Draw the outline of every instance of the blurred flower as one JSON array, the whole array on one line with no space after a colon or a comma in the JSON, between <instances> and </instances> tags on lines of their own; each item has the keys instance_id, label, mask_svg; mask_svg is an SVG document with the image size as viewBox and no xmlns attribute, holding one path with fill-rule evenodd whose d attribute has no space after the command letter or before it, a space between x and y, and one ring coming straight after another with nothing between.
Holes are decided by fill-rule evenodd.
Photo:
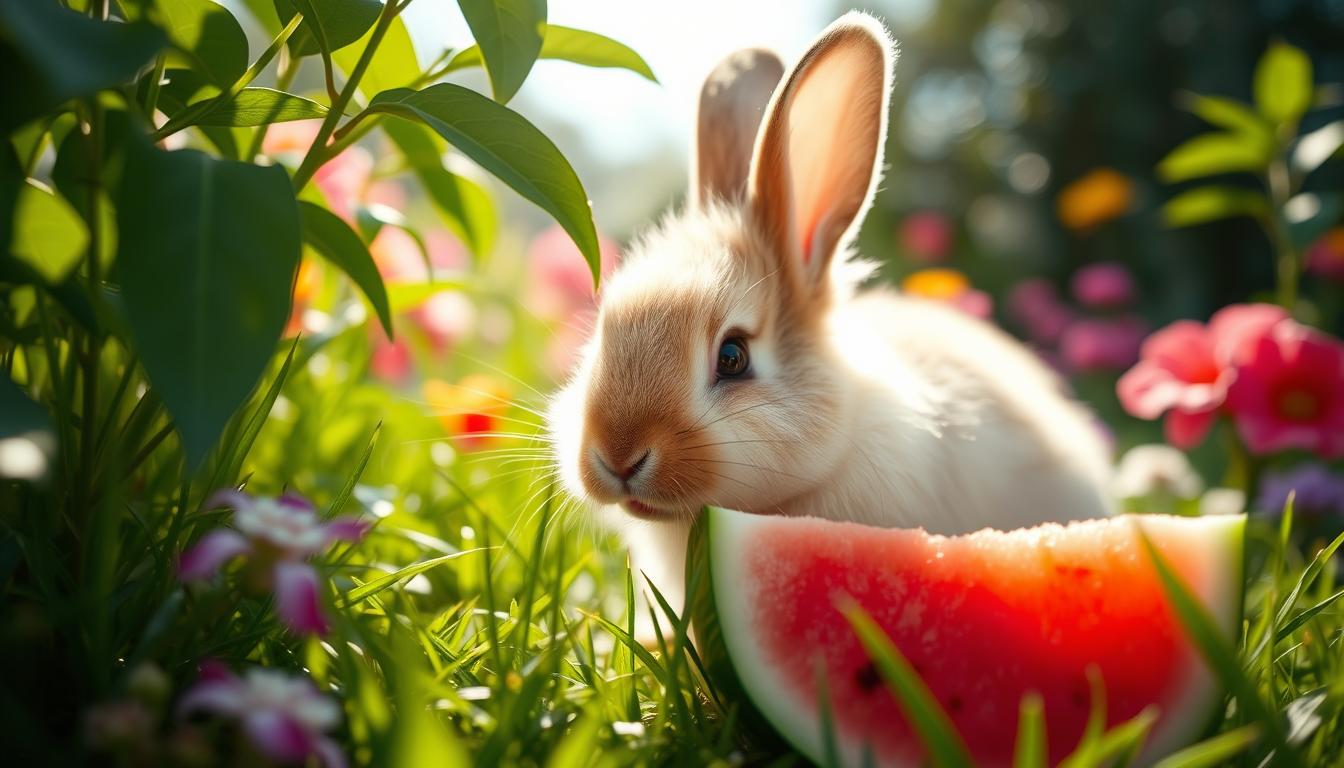
<instances>
[{"instance_id":1,"label":"blurred flower","mask_svg":"<svg viewBox=\"0 0 1344 768\"><path fill-rule=\"evenodd\" d=\"M1291 321L1286 321L1265 329L1251 342L1228 393L1228 404L1239 434L1251 452L1261 454L1293 448L1309 450L1326 459L1344 457L1344 342Z\"/></svg>"},{"instance_id":2,"label":"blurred flower","mask_svg":"<svg viewBox=\"0 0 1344 768\"><path fill-rule=\"evenodd\" d=\"M1121 370L1131 365L1138 359L1140 347L1147 329L1142 319L1134 315L1115 318L1089 318L1077 321L1065 330L1060 341L1060 353L1067 368L1076 372L1096 372Z\"/></svg>"},{"instance_id":3,"label":"blurred flower","mask_svg":"<svg viewBox=\"0 0 1344 768\"><path fill-rule=\"evenodd\" d=\"M1102 262L1084 267L1073 275L1071 286L1074 298L1083 306L1094 309L1113 309L1126 307L1134 302L1136 293L1134 281L1128 269L1118 262Z\"/></svg>"},{"instance_id":4,"label":"blurred flower","mask_svg":"<svg viewBox=\"0 0 1344 768\"><path fill-rule=\"evenodd\" d=\"M526 306L541 319L551 321L569 321L575 314L592 310L596 304L591 269L564 229L552 225L532 240L527 252L529 267ZM604 277L612 271L620 259L615 243L604 237L600 237L601 271Z\"/></svg>"},{"instance_id":5,"label":"blurred flower","mask_svg":"<svg viewBox=\"0 0 1344 768\"><path fill-rule=\"evenodd\" d=\"M1057 214L1063 224L1068 228L1081 231L1090 229L1124 214L1130 209L1134 195L1133 184L1129 178L1112 169L1100 167L1068 185L1061 191L1057 199Z\"/></svg>"},{"instance_id":6,"label":"blurred flower","mask_svg":"<svg viewBox=\"0 0 1344 768\"><path fill-rule=\"evenodd\" d=\"M405 384L413 369L412 353L409 346L402 336L390 342L383 334L381 330L375 328L372 332L375 336L370 357L370 370L373 376L383 381L393 384Z\"/></svg>"},{"instance_id":7,"label":"blurred flower","mask_svg":"<svg viewBox=\"0 0 1344 768\"><path fill-rule=\"evenodd\" d=\"M1175 446L1188 450L1201 442L1210 429L1236 375L1234 366L1245 353L1249 340L1287 318L1287 313L1279 307L1265 304L1231 305L1215 313L1207 326L1188 320L1177 321L1158 331L1143 342L1140 362L1122 376L1117 384L1117 394L1123 407L1132 415L1151 420L1167 414L1164 424L1166 439Z\"/></svg>"},{"instance_id":8,"label":"blurred flower","mask_svg":"<svg viewBox=\"0 0 1344 768\"><path fill-rule=\"evenodd\" d=\"M205 502L204 508L232 507L234 528L220 528L208 533L179 558L179 577L185 581L207 580L234 558L244 555L248 560L244 583L253 592L274 592L277 616L294 632L304 634L325 634L329 627L320 605L318 573L306 560L324 551L337 541L359 541L367 532L369 526L353 517L341 517L325 522L321 520L310 502L297 494L288 493L278 498L253 497L237 491L227 490L218 492Z\"/></svg>"},{"instance_id":9,"label":"blurred flower","mask_svg":"<svg viewBox=\"0 0 1344 768\"><path fill-rule=\"evenodd\" d=\"M423 394L430 408L448 433L466 450L476 450L489 444L501 431L500 424L511 403L511 393L500 381L484 374L470 374L454 385L438 379L427 379L423 385Z\"/></svg>"},{"instance_id":10,"label":"blurred flower","mask_svg":"<svg viewBox=\"0 0 1344 768\"><path fill-rule=\"evenodd\" d=\"M400 227L388 225L382 227L369 247L380 273L388 282L419 283L428 281L431 276L426 264L433 269L435 276L441 272L460 272L468 266L468 260L464 249L458 240L446 232L435 230L423 238L425 248L423 252L414 237Z\"/></svg>"},{"instance_id":11,"label":"blurred flower","mask_svg":"<svg viewBox=\"0 0 1344 768\"><path fill-rule=\"evenodd\" d=\"M1030 340L1039 345L1047 346L1055 344L1074 319L1074 313L1061 300L1054 286L1045 278L1029 278L1018 283L1008 292L1007 304L1009 315L1022 326Z\"/></svg>"},{"instance_id":12,"label":"blurred flower","mask_svg":"<svg viewBox=\"0 0 1344 768\"><path fill-rule=\"evenodd\" d=\"M1287 471L1267 471L1262 476L1256 506L1260 511L1274 516L1281 515L1291 492L1294 496L1294 519L1310 521L1314 524L1333 521L1336 525L1344 523L1344 475L1333 473L1321 464L1306 463Z\"/></svg>"},{"instance_id":13,"label":"blurred flower","mask_svg":"<svg viewBox=\"0 0 1344 768\"><path fill-rule=\"evenodd\" d=\"M475 306L463 292L452 290L446 290L433 294L423 304L408 315L426 334L436 351L441 352L457 343L472 332L476 319Z\"/></svg>"},{"instance_id":14,"label":"blurred flower","mask_svg":"<svg viewBox=\"0 0 1344 768\"><path fill-rule=\"evenodd\" d=\"M262 146L263 153L272 157L297 163L308 150L316 137L322 122L321 118L272 124L268 128Z\"/></svg>"},{"instance_id":15,"label":"blurred flower","mask_svg":"<svg viewBox=\"0 0 1344 768\"><path fill-rule=\"evenodd\" d=\"M340 709L336 702L321 694L309 679L290 676L276 670L253 667L241 679L218 664L202 665L201 679L182 698L178 706L179 717L185 717L198 713L207 713L235 720L241 724L242 732L253 747L271 760L286 763L302 763L315 756L325 768L343 768L347 761L337 744L324 734L340 724Z\"/></svg>"},{"instance_id":16,"label":"blurred flower","mask_svg":"<svg viewBox=\"0 0 1344 768\"><path fill-rule=\"evenodd\" d=\"M156 720L142 702L134 699L118 699L91 707L85 714L83 731L86 744L94 751L143 754L152 749L152 738Z\"/></svg>"},{"instance_id":17,"label":"blurred flower","mask_svg":"<svg viewBox=\"0 0 1344 768\"><path fill-rule=\"evenodd\" d=\"M1306 255L1305 268L1308 272L1336 282L1344 282L1344 227L1335 227L1326 232L1309 247Z\"/></svg>"},{"instance_id":18,"label":"blurred flower","mask_svg":"<svg viewBox=\"0 0 1344 768\"><path fill-rule=\"evenodd\" d=\"M936 263L944 260L951 248L953 239L952 225L948 217L936 210L925 210L913 213L905 218L900 227L900 236L901 246L905 254L913 260L922 263Z\"/></svg>"},{"instance_id":19,"label":"blurred flower","mask_svg":"<svg viewBox=\"0 0 1344 768\"><path fill-rule=\"evenodd\" d=\"M1241 514L1246 508L1246 496L1244 492L1233 488L1218 487L1207 490L1200 499L1199 508L1200 516L1233 515Z\"/></svg>"},{"instance_id":20,"label":"blurred flower","mask_svg":"<svg viewBox=\"0 0 1344 768\"><path fill-rule=\"evenodd\" d=\"M1203 491L1203 482L1183 452L1169 446L1160 444L1146 444L1133 447L1122 456L1113 474L1111 490L1114 496L1121 499L1139 498L1156 495L1181 499L1194 499Z\"/></svg>"},{"instance_id":21,"label":"blurred flower","mask_svg":"<svg viewBox=\"0 0 1344 768\"><path fill-rule=\"evenodd\" d=\"M992 313L992 299L983 292L973 289L964 274L954 269L942 268L929 268L916 271L905 277L901 283L902 291L907 294L946 303L982 319L988 319Z\"/></svg>"},{"instance_id":22,"label":"blurred flower","mask_svg":"<svg viewBox=\"0 0 1344 768\"><path fill-rule=\"evenodd\" d=\"M292 295L292 303L291 314L285 330L285 336L292 336L302 330L303 325L302 318L309 302L315 293L320 283L320 269L313 258L302 258L295 279Z\"/></svg>"}]
</instances>

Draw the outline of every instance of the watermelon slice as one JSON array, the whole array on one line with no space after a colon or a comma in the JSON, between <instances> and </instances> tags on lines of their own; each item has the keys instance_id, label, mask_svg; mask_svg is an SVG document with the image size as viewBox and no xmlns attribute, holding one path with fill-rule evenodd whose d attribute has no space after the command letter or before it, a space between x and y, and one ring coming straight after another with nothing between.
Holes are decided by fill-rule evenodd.
<instances>
[{"instance_id":1,"label":"watermelon slice","mask_svg":"<svg viewBox=\"0 0 1344 768\"><path fill-rule=\"evenodd\" d=\"M1143 531L1229 638L1240 627L1244 517L1127 516L1005 532L987 530L954 538L809 518L755 516L712 508L697 527L690 560L691 611L697 641L710 674L731 699L743 694L792 746L821 764L824 752L818 678L825 671L838 754L845 765L863 765L867 751L878 765L919 765L925 753L838 605L853 600L885 630L942 706L979 765L1011 764L1021 698L1034 690L1043 699L1049 755L1053 765L1076 748L1091 709L1090 666L1100 673L1105 690L1108 725L1130 719L1152 704L1160 709L1144 756L1168 754L1199 736L1221 699L1213 677L1180 625L1139 535Z\"/></svg>"}]
</instances>

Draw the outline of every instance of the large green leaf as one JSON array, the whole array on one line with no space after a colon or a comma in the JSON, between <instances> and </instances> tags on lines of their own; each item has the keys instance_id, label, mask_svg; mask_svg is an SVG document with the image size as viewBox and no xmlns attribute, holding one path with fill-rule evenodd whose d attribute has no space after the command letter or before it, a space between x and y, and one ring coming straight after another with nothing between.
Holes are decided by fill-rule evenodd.
<instances>
[{"instance_id":1,"label":"large green leaf","mask_svg":"<svg viewBox=\"0 0 1344 768\"><path fill-rule=\"evenodd\" d=\"M52 2L6 0L0 3L0 111L0 131L5 133L69 99L84 96L127 81L161 49L166 41L162 31L145 22L125 23L101 22L67 10Z\"/></svg>"},{"instance_id":2,"label":"large green leaf","mask_svg":"<svg viewBox=\"0 0 1344 768\"><path fill-rule=\"evenodd\" d=\"M19 197L24 185L25 173L13 146L7 141L0 144L0 257L8 253L13 231L15 211Z\"/></svg>"},{"instance_id":3,"label":"large green leaf","mask_svg":"<svg viewBox=\"0 0 1344 768\"><path fill-rule=\"evenodd\" d=\"M596 282L600 273L600 258L596 233L587 196L578 177L562 154L544 134L519 115L469 89L449 83L442 83L419 91L402 89L381 93L371 101L369 109L424 123L445 138L451 145L526 198L550 214L570 235L589 264Z\"/></svg>"},{"instance_id":4,"label":"large green leaf","mask_svg":"<svg viewBox=\"0 0 1344 768\"><path fill-rule=\"evenodd\" d=\"M562 60L597 68L623 68L636 73L653 82L657 80L647 62L635 51L622 43L593 32L556 25L547 24L545 28L543 43L538 58ZM480 46L473 45L456 54L447 66L447 72L482 65Z\"/></svg>"},{"instance_id":5,"label":"large green leaf","mask_svg":"<svg viewBox=\"0 0 1344 768\"><path fill-rule=\"evenodd\" d=\"M1271 126L1251 108L1237 101L1221 97L1192 94L1186 98L1189 110L1213 125L1252 137L1266 144L1272 141Z\"/></svg>"},{"instance_id":6,"label":"large green leaf","mask_svg":"<svg viewBox=\"0 0 1344 768\"><path fill-rule=\"evenodd\" d=\"M521 86L541 51L547 12L545 0L458 0L458 4L479 46L495 99L501 103L507 103Z\"/></svg>"},{"instance_id":7,"label":"large green leaf","mask_svg":"<svg viewBox=\"0 0 1344 768\"><path fill-rule=\"evenodd\" d=\"M1193 138L1180 145L1165 157L1157 166L1158 175L1168 182L1176 182L1224 173L1240 171L1258 171L1267 166L1270 160L1272 148L1246 135L1229 133L1210 133Z\"/></svg>"},{"instance_id":8,"label":"large green leaf","mask_svg":"<svg viewBox=\"0 0 1344 768\"><path fill-rule=\"evenodd\" d=\"M228 88L247 70L249 53L246 35L237 20L221 5L211 0L156 0L158 18L176 47L186 54L194 69L220 88Z\"/></svg>"},{"instance_id":9,"label":"large green leaf","mask_svg":"<svg viewBox=\"0 0 1344 768\"><path fill-rule=\"evenodd\" d=\"M1181 193L1166 203L1162 210L1167 225L1171 227L1191 226L1237 216L1263 217L1268 215L1268 203L1258 191L1243 188L1213 185L1200 187Z\"/></svg>"},{"instance_id":10,"label":"large green leaf","mask_svg":"<svg viewBox=\"0 0 1344 768\"><path fill-rule=\"evenodd\" d=\"M395 120L383 122L383 129L401 151L415 172L448 226L477 257L484 257L489 253L497 233L498 223L494 204L488 193L479 185L466 178L448 171L443 164L443 150L433 134L427 133L424 127L407 121Z\"/></svg>"},{"instance_id":11,"label":"large green leaf","mask_svg":"<svg viewBox=\"0 0 1344 768\"><path fill-rule=\"evenodd\" d=\"M412 41L400 15L390 24L359 84L359 90L368 98L381 92L411 85L420 76L421 70ZM356 43L332 53L333 62L348 75L353 70L372 35L372 29Z\"/></svg>"},{"instance_id":12,"label":"large green leaf","mask_svg":"<svg viewBox=\"0 0 1344 768\"><path fill-rule=\"evenodd\" d=\"M328 111L326 107L314 101L285 92L263 87L249 87L242 90L231 100L213 108L198 120L198 125L221 126L257 126L275 123L324 117Z\"/></svg>"},{"instance_id":13,"label":"large green leaf","mask_svg":"<svg viewBox=\"0 0 1344 768\"><path fill-rule=\"evenodd\" d=\"M345 272L367 297L373 306L388 337L394 336L387 291L376 265L363 240L339 217L325 208L307 201L300 201L299 206L305 242L329 261Z\"/></svg>"},{"instance_id":14,"label":"large green leaf","mask_svg":"<svg viewBox=\"0 0 1344 768\"><path fill-rule=\"evenodd\" d=\"M48 413L30 398L8 375L0 374L0 439L11 437L37 431L51 430L51 422Z\"/></svg>"},{"instance_id":15,"label":"large green leaf","mask_svg":"<svg viewBox=\"0 0 1344 768\"><path fill-rule=\"evenodd\" d=\"M216 159L192 149L167 153L137 142L128 152L117 217L121 234L118 267L127 317L144 368L177 424L190 468L196 467L216 441L227 421L253 388L270 359L290 313L290 293L301 249L299 212L286 172L278 166L266 167Z\"/></svg>"},{"instance_id":16,"label":"large green leaf","mask_svg":"<svg viewBox=\"0 0 1344 768\"><path fill-rule=\"evenodd\" d=\"M1311 104L1313 92L1313 76L1311 61L1302 50L1283 42L1276 42L1271 44L1258 63L1254 76L1254 91L1256 103L1262 115L1275 124L1294 123L1305 113Z\"/></svg>"},{"instance_id":17,"label":"large green leaf","mask_svg":"<svg viewBox=\"0 0 1344 768\"><path fill-rule=\"evenodd\" d=\"M290 50L301 56L313 55L323 51L330 53L356 42L374 25L383 7L379 0L274 0L275 12L282 23L286 23L298 12L302 12L305 18L289 41Z\"/></svg>"},{"instance_id":18,"label":"large green leaf","mask_svg":"<svg viewBox=\"0 0 1344 768\"><path fill-rule=\"evenodd\" d=\"M62 282L83 256L89 241L88 229L79 213L62 198L30 180L20 191L15 211L14 234L11 252L14 256L27 263L51 285Z\"/></svg>"}]
</instances>

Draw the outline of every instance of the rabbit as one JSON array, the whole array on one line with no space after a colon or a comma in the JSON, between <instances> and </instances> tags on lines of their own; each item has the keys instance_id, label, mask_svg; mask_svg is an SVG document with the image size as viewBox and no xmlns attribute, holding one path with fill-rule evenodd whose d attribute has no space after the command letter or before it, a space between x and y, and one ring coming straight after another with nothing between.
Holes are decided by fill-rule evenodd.
<instances>
[{"instance_id":1,"label":"rabbit","mask_svg":"<svg viewBox=\"0 0 1344 768\"><path fill-rule=\"evenodd\" d=\"M849 247L879 184L895 46L880 21L853 11L829 26L790 71L771 53L750 49L728 56L708 77L701 93L688 201L638 238L603 286L595 329L572 375L548 405L548 429L559 474L568 492L597 506L602 517L623 532L633 563L679 609L687 534L701 507L720 506L757 514L812 516L948 534L1103 516L1111 511L1105 490L1110 463L1105 437L1084 408L1068 399L1061 383L1029 350L997 328L945 305L879 288L856 290L875 267L853 257Z\"/></svg>"}]
</instances>

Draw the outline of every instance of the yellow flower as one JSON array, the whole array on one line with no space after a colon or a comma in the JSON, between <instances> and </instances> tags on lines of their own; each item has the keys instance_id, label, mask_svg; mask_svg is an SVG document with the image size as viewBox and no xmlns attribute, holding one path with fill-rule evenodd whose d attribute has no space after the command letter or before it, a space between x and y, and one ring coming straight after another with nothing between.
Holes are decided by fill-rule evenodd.
<instances>
[{"instance_id":1,"label":"yellow flower","mask_svg":"<svg viewBox=\"0 0 1344 768\"><path fill-rule=\"evenodd\" d=\"M1133 201L1134 192L1132 180L1120 173L1110 168L1097 168L1065 187L1057 198L1057 213L1061 221L1066 227L1076 230L1088 230L1122 215L1128 211Z\"/></svg>"},{"instance_id":2,"label":"yellow flower","mask_svg":"<svg viewBox=\"0 0 1344 768\"><path fill-rule=\"evenodd\" d=\"M960 271L944 268L933 268L915 271L903 279L901 286L905 293L926 298L946 301L955 299L968 291L971 287L968 280Z\"/></svg>"},{"instance_id":3,"label":"yellow flower","mask_svg":"<svg viewBox=\"0 0 1344 768\"><path fill-rule=\"evenodd\" d=\"M468 450L478 449L489 443L495 433L500 431L499 420L507 412L512 394L499 380L483 374L472 374L465 377L455 385L439 379L427 379L423 385L423 394L433 413L440 421L446 431Z\"/></svg>"}]
</instances>

